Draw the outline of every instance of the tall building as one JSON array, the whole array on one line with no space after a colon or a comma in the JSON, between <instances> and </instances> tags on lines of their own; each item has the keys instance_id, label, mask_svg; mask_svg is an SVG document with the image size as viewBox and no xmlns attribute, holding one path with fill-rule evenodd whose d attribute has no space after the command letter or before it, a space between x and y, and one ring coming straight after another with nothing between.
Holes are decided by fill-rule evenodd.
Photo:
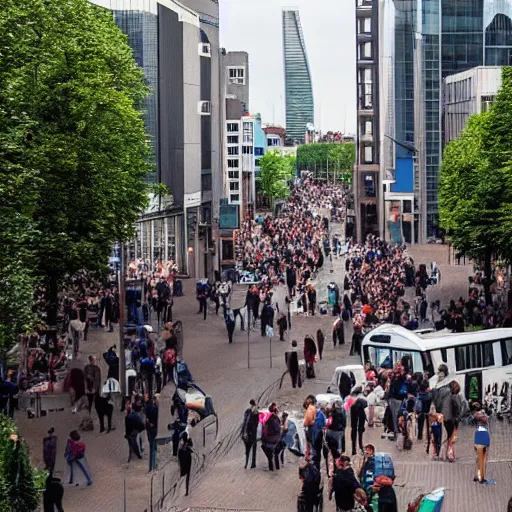
<instances>
[{"instance_id":1,"label":"tall building","mask_svg":"<svg viewBox=\"0 0 512 512\"><path fill-rule=\"evenodd\" d=\"M426 241L427 237L439 235L438 206L438 182L444 135L442 82L447 76L479 66L507 65L511 62L512 46L512 0L378 0L356 0L357 10L378 3L378 26L371 26L371 33L378 36L379 100L379 158L380 176L378 210L383 212L379 225L381 233L393 243L416 243ZM359 221L364 227L365 219L360 217ZM360 132L358 144L363 144ZM361 193L355 200L361 201ZM370 222L374 214L370 211Z\"/></svg>"},{"instance_id":2,"label":"tall building","mask_svg":"<svg viewBox=\"0 0 512 512\"><path fill-rule=\"evenodd\" d=\"M378 2L370 0L356 0L357 90L357 119L356 162L353 186L355 201L356 235L359 240L364 240L368 234L379 234L379 202L381 198L379 156L379 75Z\"/></svg>"},{"instance_id":3,"label":"tall building","mask_svg":"<svg viewBox=\"0 0 512 512\"><path fill-rule=\"evenodd\" d=\"M219 203L220 197L215 198L213 184L219 182L221 173L221 125L218 26L218 3L214 0L185 0L181 3L173 0L90 0L94 3L111 10L117 24L127 35L137 63L145 73L150 91L145 107L145 122L149 140L153 142L154 173L147 177L152 182L164 184L170 192L166 197L152 197L149 207L136 224L137 238L128 245L128 258L143 258L151 261L172 259L177 261L180 271L194 277L211 276L218 265L213 246L212 219L215 215L214 205Z\"/></svg>"},{"instance_id":4,"label":"tall building","mask_svg":"<svg viewBox=\"0 0 512 512\"><path fill-rule=\"evenodd\" d=\"M458 137L461 133L472 115L488 111L491 105L495 101L501 85L502 66L480 66L475 68L448 76L443 82L443 93L444 145Z\"/></svg>"},{"instance_id":5,"label":"tall building","mask_svg":"<svg viewBox=\"0 0 512 512\"><path fill-rule=\"evenodd\" d=\"M285 9L282 13L285 83L286 107L286 132L288 144L300 144L304 142L308 124L314 126L314 104L311 74L298 10L291 10Z\"/></svg>"}]
</instances>

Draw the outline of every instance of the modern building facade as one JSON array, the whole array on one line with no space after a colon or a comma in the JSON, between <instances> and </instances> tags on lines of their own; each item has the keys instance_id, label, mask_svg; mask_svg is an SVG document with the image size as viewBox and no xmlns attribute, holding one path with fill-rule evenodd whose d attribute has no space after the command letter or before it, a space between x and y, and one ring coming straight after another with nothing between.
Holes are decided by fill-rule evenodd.
<instances>
[{"instance_id":1,"label":"modern building facade","mask_svg":"<svg viewBox=\"0 0 512 512\"><path fill-rule=\"evenodd\" d=\"M384 222L380 222L380 231L394 243L414 243L426 241L428 236L439 236L438 213L438 182L444 136L442 83L447 76L479 66L509 65L512 51L512 0L424 0L420 2L412 0L379 0L378 19L380 97L379 113L380 137L380 172L382 197L378 201L378 210L383 212ZM371 2L367 0L356 0L358 9Z\"/></svg>"},{"instance_id":2,"label":"modern building facade","mask_svg":"<svg viewBox=\"0 0 512 512\"><path fill-rule=\"evenodd\" d=\"M307 55L305 42L298 10L284 9L282 13L284 58L286 109L286 125L287 143L291 145L303 144L308 126L314 127L314 103L311 72Z\"/></svg>"},{"instance_id":3,"label":"modern building facade","mask_svg":"<svg viewBox=\"0 0 512 512\"><path fill-rule=\"evenodd\" d=\"M356 161L353 182L356 235L359 240L365 240L368 234L378 234L379 230L381 187L379 144L379 47L378 0L356 0L357 90L357 118Z\"/></svg>"},{"instance_id":4,"label":"modern building facade","mask_svg":"<svg viewBox=\"0 0 512 512\"><path fill-rule=\"evenodd\" d=\"M177 261L180 271L194 277L210 276L217 265L212 242L212 208L220 199L214 197L213 184L221 173L220 90L218 30L218 3L213 0L185 0L181 3L171 0L91 0L95 3L112 11L116 22L127 35L138 65L144 70L150 89L145 111L146 128L154 149L154 173L147 177L149 181L164 184L170 192L166 197L153 197L147 210L136 224L137 237L128 247L128 258L143 258L150 261L172 259ZM184 4L191 4L197 11Z\"/></svg>"},{"instance_id":5,"label":"modern building facade","mask_svg":"<svg viewBox=\"0 0 512 512\"><path fill-rule=\"evenodd\" d=\"M461 133L472 115L488 111L491 105L495 101L501 85L501 66L480 66L463 72L448 76L443 82L443 89L444 145L458 137Z\"/></svg>"}]
</instances>

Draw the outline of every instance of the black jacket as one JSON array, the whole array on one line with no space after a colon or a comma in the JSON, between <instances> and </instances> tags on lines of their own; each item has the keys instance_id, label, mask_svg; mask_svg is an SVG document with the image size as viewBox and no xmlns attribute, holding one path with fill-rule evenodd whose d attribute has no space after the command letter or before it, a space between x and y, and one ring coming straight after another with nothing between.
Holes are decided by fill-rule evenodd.
<instances>
[{"instance_id":1,"label":"black jacket","mask_svg":"<svg viewBox=\"0 0 512 512\"><path fill-rule=\"evenodd\" d=\"M355 506L354 493L356 489L361 487L361 486L356 478L352 467L345 470L341 469L337 470L334 478L333 487L335 495L335 500L337 508L344 510L350 510Z\"/></svg>"}]
</instances>

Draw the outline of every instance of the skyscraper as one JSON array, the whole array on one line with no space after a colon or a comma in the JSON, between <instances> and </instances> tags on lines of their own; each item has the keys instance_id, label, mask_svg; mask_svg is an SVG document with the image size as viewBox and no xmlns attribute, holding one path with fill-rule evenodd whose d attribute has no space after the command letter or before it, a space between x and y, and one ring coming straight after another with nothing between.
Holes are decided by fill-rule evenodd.
<instances>
[{"instance_id":1,"label":"skyscraper","mask_svg":"<svg viewBox=\"0 0 512 512\"><path fill-rule=\"evenodd\" d=\"M449 75L483 65L509 65L512 61L512 0L379 0L356 0L358 12L378 4L378 24L369 26L372 36L377 30L379 46L377 58L380 80L379 102L380 136L380 186L383 193L378 198L378 212L383 212L384 223L379 223L385 237L393 243L421 243L431 236L439 236L438 207L438 184L444 138L442 110L442 81ZM374 48L367 42L358 39L359 60ZM467 86L474 91L474 83L469 79ZM360 222L363 226L367 219L361 218Z\"/></svg>"},{"instance_id":2,"label":"skyscraper","mask_svg":"<svg viewBox=\"0 0 512 512\"><path fill-rule=\"evenodd\" d=\"M298 10L291 10L285 9L282 13L285 80L286 110L286 136L288 143L304 143L308 123L314 125L314 105L311 74Z\"/></svg>"}]
</instances>

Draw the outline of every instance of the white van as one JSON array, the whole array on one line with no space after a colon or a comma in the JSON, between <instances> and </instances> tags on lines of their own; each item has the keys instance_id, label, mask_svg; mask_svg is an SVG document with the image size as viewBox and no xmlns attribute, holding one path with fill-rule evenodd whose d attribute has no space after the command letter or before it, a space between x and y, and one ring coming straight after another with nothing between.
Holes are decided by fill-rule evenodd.
<instances>
[{"instance_id":1,"label":"white van","mask_svg":"<svg viewBox=\"0 0 512 512\"><path fill-rule=\"evenodd\" d=\"M512 328L501 328L463 333L451 333L446 330L434 332L411 331L397 325L383 324L365 335L362 342L362 363L370 361L379 368L390 368L405 357L409 368L415 373L429 372L430 377L435 374L440 364L445 363L448 367L450 375L457 380L466 399L490 402L494 400L495 404L510 401L512 377Z\"/></svg>"}]
</instances>

